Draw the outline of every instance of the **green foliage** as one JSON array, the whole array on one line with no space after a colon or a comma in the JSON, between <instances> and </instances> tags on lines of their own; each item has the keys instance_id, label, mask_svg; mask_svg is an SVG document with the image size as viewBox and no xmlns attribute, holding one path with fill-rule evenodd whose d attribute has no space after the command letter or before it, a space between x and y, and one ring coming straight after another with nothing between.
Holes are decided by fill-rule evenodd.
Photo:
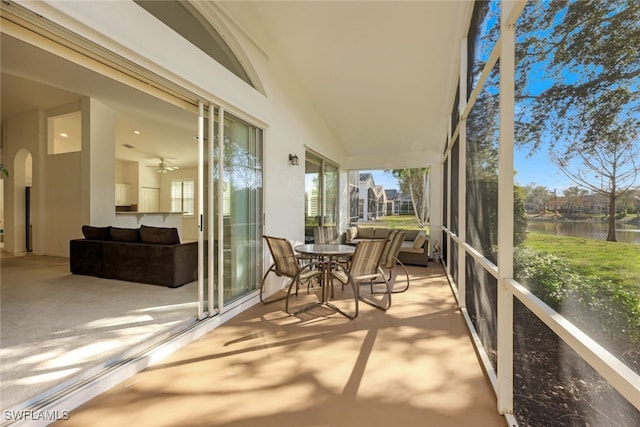
<instances>
[{"instance_id":1,"label":"green foliage","mask_svg":"<svg viewBox=\"0 0 640 427\"><path fill-rule=\"evenodd\" d=\"M550 253L537 251L529 247L521 246L514 249L514 275L516 280L526 286L539 298L564 316L601 344L618 355L637 350L640 340L640 289L611 281L603 280L596 276L581 276L563 258Z\"/></svg>"},{"instance_id":2,"label":"green foliage","mask_svg":"<svg viewBox=\"0 0 640 427\"><path fill-rule=\"evenodd\" d=\"M608 242L600 240L562 236L557 236L534 233L527 233L526 246L540 252L552 253L566 261L572 270L584 277L597 276L604 280L629 286L640 288L640 245L620 242Z\"/></svg>"},{"instance_id":3,"label":"green foliage","mask_svg":"<svg viewBox=\"0 0 640 427\"><path fill-rule=\"evenodd\" d=\"M635 160L640 156L640 148L637 144L640 108L640 93L637 89L640 78L640 64L638 47L640 43L640 3L625 1L590 1L557 0L528 2L518 22L517 65L516 87L517 111L526 112L518 116L515 125L515 140L522 146L530 147L532 153L544 146L549 150L549 157L568 178L581 187L608 198L610 219L607 240L616 241L614 214L618 198L634 185L640 173L640 167Z\"/></svg>"},{"instance_id":4,"label":"green foliage","mask_svg":"<svg viewBox=\"0 0 640 427\"><path fill-rule=\"evenodd\" d=\"M524 246L514 247L514 271L515 279L521 283L526 284L533 293L554 309L558 310L559 306L564 300L566 296L565 289L573 286L577 279L577 277L562 259L552 254L546 253L540 253L530 248Z\"/></svg>"},{"instance_id":5,"label":"green foliage","mask_svg":"<svg viewBox=\"0 0 640 427\"><path fill-rule=\"evenodd\" d=\"M410 195L416 219L419 225L423 227L428 223L430 214L429 199L429 188L430 168L410 168L408 169L395 169L390 171L393 177L397 179L401 193Z\"/></svg>"},{"instance_id":6,"label":"green foliage","mask_svg":"<svg viewBox=\"0 0 640 427\"><path fill-rule=\"evenodd\" d=\"M521 244L525 241L527 236L526 232L527 226L527 215L525 207L525 193L523 188L515 184L514 189L514 245L517 246Z\"/></svg>"}]
</instances>

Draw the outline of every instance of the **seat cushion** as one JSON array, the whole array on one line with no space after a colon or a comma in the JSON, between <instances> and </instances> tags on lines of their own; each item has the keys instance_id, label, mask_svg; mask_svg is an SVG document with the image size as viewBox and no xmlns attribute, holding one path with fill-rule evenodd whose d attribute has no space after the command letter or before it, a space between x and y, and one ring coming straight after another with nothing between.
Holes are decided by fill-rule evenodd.
<instances>
[{"instance_id":1,"label":"seat cushion","mask_svg":"<svg viewBox=\"0 0 640 427\"><path fill-rule=\"evenodd\" d=\"M420 254L424 252L422 248L415 248L414 245L413 241L409 241L405 240L406 241L403 241L400 248L400 252L404 252Z\"/></svg>"}]
</instances>

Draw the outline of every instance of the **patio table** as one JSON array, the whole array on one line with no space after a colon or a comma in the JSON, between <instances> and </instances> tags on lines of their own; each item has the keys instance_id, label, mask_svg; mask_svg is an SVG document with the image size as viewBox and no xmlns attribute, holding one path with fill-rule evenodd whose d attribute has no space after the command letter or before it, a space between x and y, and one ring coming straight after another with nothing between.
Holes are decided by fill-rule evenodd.
<instances>
[{"instance_id":1,"label":"patio table","mask_svg":"<svg viewBox=\"0 0 640 427\"><path fill-rule=\"evenodd\" d=\"M299 245L294 248L296 252L305 255L315 257L323 261L318 264L323 270L323 280L321 296L321 301L317 303L304 308L298 311L305 311L319 305L324 305L328 306L342 314L347 316L342 310L329 303L328 285L331 278L331 267L333 262L339 258L348 258L352 256L355 250L354 246L338 244L306 244Z\"/></svg>"}]
</instances>

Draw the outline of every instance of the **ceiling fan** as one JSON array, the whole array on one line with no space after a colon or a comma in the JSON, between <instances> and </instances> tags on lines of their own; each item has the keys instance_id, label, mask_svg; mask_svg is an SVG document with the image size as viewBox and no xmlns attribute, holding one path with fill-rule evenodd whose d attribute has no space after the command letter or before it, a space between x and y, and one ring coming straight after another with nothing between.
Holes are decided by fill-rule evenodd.
<instances>
[{"instance_id":1,"label":"ceiling fan","mask_svg":"<svg viewBox=\"0 0 640 427\"><path fill-rule=\"evenodd\" d=\"M150 167L155 167L157 173L165 173L179 169L179 167L166 163L164 159L160 157L160 161L157 166L147 166Z\"/></svg>"}]
</instances>

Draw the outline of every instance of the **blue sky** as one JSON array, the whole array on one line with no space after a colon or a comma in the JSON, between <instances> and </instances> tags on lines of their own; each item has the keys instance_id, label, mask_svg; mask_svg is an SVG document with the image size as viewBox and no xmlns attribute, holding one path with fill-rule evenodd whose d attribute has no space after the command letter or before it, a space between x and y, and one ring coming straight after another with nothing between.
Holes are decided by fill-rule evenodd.
<instances>
[{"instance_id":1,"label":"blue sky","mask_svg":"<svg viewBox=\"0 0 640 427\"><path fill-rule=\"evenodd\" d=\"M387 173L383 170L371 170L367 171L361 171L362 173L369 172L373 174L374 181L376 185L382 185L386 191L386 189L399 189L396 179L389 173Z\"/></svg>"},{"instance_id":2,"label":"blue sky","mask_svg":"<svg viewBox=\"0 0 640 427\"><path fill-rule=\"evenodd\" d=\"M516 171L515 182L523 186L531 184L546 186L551 192L555 189L560 193L565 189L574 185L558 168L551 163L546 152L542 151L531 157L527 157L525 152L517 150L514 154L514 167ZM360 171L362 172L372 172L375 184L382 185L386 189L399 189L396 179L382 170Z\"/></svg>"},{"instance_id":3,"label":"blue sky","mask_svg":"<svg viewBox=\"0 0 640 427\"><path fill-rule=\"evenodd\" d=\"M553 164L544 150L540 150L533 156L527 157L528 151L515 149L514 156L514 168L516 172L515 179L516 184L524 186L532 184L539 185L546 187L551 191L555 189L559 192L567 188L576 185L571 181Z\"/></svg>"}]
</instances>

